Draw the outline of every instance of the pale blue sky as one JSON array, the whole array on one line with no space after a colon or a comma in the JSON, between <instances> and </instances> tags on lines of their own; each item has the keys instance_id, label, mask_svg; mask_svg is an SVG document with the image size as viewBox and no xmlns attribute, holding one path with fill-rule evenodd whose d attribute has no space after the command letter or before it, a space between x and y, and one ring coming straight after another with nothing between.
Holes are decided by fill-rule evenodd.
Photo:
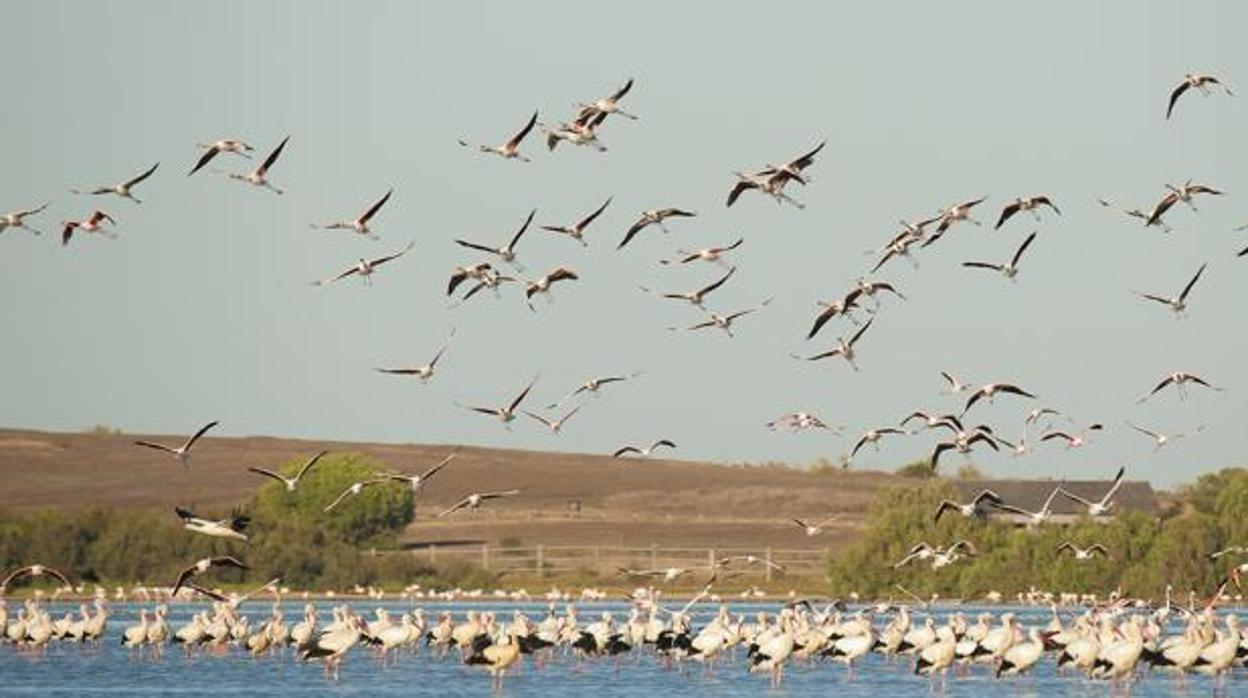
<instances>
[{"instance_id":1,"label":"pale blue sky","mask_svg":"<svg viewBox=\"0 0 1248 698\"><path fill-rule=\"evenodd\" d=\"M0 210L52 202L38 239L16 230L0 235L2 425L71 431L102 422L132 431L181 433L220 418L220 434L427 442L598 452L664 435L678 442L680 457L723 461L810 460L838 456L861 429L894 422L913 408L952 408L937 372L944 368L976 381L1016 380L1083 422L1102 421L1111 429L1081 453L1050 444L1025 458L976 457L996 475L1109 476L1118 465L1167 485L1243 461L1240 430L1248 410L1248 368L1243 358L1248 260L1233 257L1248 239L1229 230L1248 220L1248 171L1241 156L1247 97L1186 95L1169 124L1163 119L1167 93L1187 70L1212 72L1248 93L1248 56L1241 47L1248 9L1227 2L1186 17L1171 3L1049 3L1042 9L998 2L739 5L716 3L314 3L21 2L9 5L3 55L5 91ZM892 237L898 217L917 218L955 201L986 195L985 221L1019 194L1049 193L1066 214L1035 225L1024 215L999 232L965 225L922 254L920 270L894 262L879 275L907 293L908 303L889 301L860 347L859 374L840 363L801 365L787 355L823 349L848 327L837 322L806 343L815 300L840 294L873 262L862 253ZM532 275L564 263L583 275L531 315L515 287L452 310L442 292L451 267L477 259L450 239L503 240L534 206L540 223L569 223L611 195L615 202L589 232L590 249L534 230L518 248ZM547 119L567 119L575 102L607 94L631 75L637 83L625 104L640 121L609 120L600 134L610 153L526 143L530 165L469 153L454 140L501 142L536 108ZM719 275L718 267L663 268L657 259L745 236L738 274L710 303L729 311L775 296L770 308L741 322L736 338L667 332L701 317L689 308L642 294L637 285L687 291ZM591 375L638 371L646 375L592 400L557 439L525 419L511 431L452 404L505 402L534 374L542 375L530 406L551 402ZM288 133L292 141L270 177L289 192L280 198L206 173L187 179L197 141L236 135L267 151ZM827 137L799 211L750 194L726 210L731 172L794 156ZM1146 230L1097 206L1098 195L1145 207L1187 177L1225 189L1229 194L1168 215L1175 235ZM390 252L414 240L413 254L378 273L373 289L351 281L323 289L308 285L357 258ZM307 228L310 222L352 216L392 186L396 195L374 222L381 243ZM117 216L120 238L56 243L56 221L86 215L96 203ZM374 374L374 366L427 360L452 326L459 332L438 377L427 386ZM1164 373L1193 370L1230 391L1132 403ZM1131 289L1173 294L1205 260L1210 264L1183 323L1131 296ZM796 408L849 427L845 438L768 433L763 423ZM71 196L67 189L124 179L158 160L163 166L137 193L146 203ZM639 210L670 205L694 209L700 216L646 232L620 253L614 247ZM957 263L1006 257L1031 229L1041 230L1015 285ZM891 467L929 452L934 439L924 434L863 455L860 467ZM1123 419L1174 430L1208 424L1207 433L1157 454ZM976 413L1015 438L1028 404L1006 400ZM224 157L216 165L244 170L249 163Z\"/></svg>"}]
</instances>

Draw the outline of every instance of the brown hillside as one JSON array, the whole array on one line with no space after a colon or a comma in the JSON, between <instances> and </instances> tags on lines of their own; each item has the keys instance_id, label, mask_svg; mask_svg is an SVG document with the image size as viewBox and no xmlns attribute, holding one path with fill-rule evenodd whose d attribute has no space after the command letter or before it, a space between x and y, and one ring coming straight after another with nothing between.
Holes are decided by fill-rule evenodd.
<instances>
[{"instance_id":1,"label":"brown hillside","mask_svg":"<svg viewBox=\"0 0 1248 698\"><path fill-rule=\"evenodd\" d=\"M669 460L618 460L603 456L462 447L456 461L440 473L420 496L417 521L406 535L409 544L519 540L526 544L625 545L808 548L838 547L852 536L876 490L900 479L878 472L810 472L774 467L739 467ZM273 467L293 457L307 456L321 448L370 455L401 471L416 472L436 462L454 447L437 445L315 442L265 437L203 439L197 446L191 468L183 471L172 458L131 445L136 437L176 444L182 436L71 434L0 429L0 490L4 507L79 507L94 506L170 509L176 504L192 504L204 510L224 509L244 502L263 480L245 471L248 466ZM482 512L432 521L433 514L471 491L518 488L523 494ZM789 521L792 516L818 518L835 512L842 516L826 535L810 539ZM579 518L569 513L569 501L582 503Z\"/></svg>"}]
</instances>

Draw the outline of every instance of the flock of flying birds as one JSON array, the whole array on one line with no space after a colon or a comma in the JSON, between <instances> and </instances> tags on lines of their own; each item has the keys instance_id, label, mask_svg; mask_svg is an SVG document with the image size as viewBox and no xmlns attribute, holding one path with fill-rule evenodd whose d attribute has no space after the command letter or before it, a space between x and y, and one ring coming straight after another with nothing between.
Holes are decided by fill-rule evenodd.
<instances>
[{"instance_id":1,"label":"flock of flying birds","mask_svg":"<svg viewBox=\"0 0 1248 698\"><path fill-rule=\"evenodd\" d=\"M934 443L929 462L934 471L943 455L953 451L968 457L977 446L1023 455L1033 447L1028 429L1043 426L1037 441L1060 443L1070 450L1084 446L1105 426L1095 422L1082 427L1052 407L1033 408L1023 422L1023 435L1012 441L990 425L966 421L974 406L1005 396L1035 401L1036 393L1013 382L996 381L974 386L944 372L949 394L966 397L961 412L944 414L916 410L897 425L882 425L862 433L842 459L845 467L868 445L877 450L882 439L914 435L920 431L946 435ZM505 283L524 282L524 299L532 311L534 296L550 296L555 285L579 281L579 274L562 264L535 278L524 279L517 249L537 217L534 209L511 236L501 242L454 239L454 245L485 257L453 268L446 288L448 298L466 288L456 303L463 303L487 288L497 296ZM536 127L551 152L561 143L607 151L598 134L611 118L639 119L620 105L635 84L630 79L608 97L580 104L569 122L543 123L535 111L518 131L499 146L459 141L461 146L506 160L530 161L521 148ZM844 319L851 328L824 350L792 357L807 363L839 358L857 372L859 347L882 312L884 294L903 301L903 292L887 281L859 278L846 293L821 305L806 338L813 341L833 320ZM722 330L730 338L737 322L766 308L772 299L728 312L707 309L708 299L733 279L738 267L727 260L741 251L744 238L699 250L680 250L676 258L661 263L680 267L702 261L724 269L712 282L684 292L641 289L659 298L683 302L706 314L702 321L672 331ZM905 258L918 267L912 256L965 224L981 225L974 215L989 197L983 196L941 208L936 215L914 222L901 221L902 230L881 247L870 273L878 272L894 259ZM799 209L806 207L790 193L811 183L810 170L827 144L825 140L789 160L738 173L725 199L729 208L751 191ZM604 386L637 378L634 373L590 378L541 412L521 408L538 380L533 378L509 401L496 405L460 405L470 412L492 417L509 426L521 413L556 434L585 406L583 402L560 414L553 412L572 400L598 394ZM1171 186L1150 211L1128 210L1146 226L1169 230L1164 219L1179 203L1196 212L1195 196L1221 196L1222 191L1189 181ZM423 474L382 473L355 483L323 508L327 514L366 488L388 482L404 482L416 491L454 458L454 453ZM623 234L615 248L621 250L653 226L666 232L671 221L696 217L695 211L674 206L643 210ZM291 139L286 135L255 168L245 172L216 172L242 184L281 195L285 191L269 178ZM1000 210L993 229L1002 229L1025 213L1039 224L1043 210L1062 216L1057 203L1047 194L1016 197ZM236 137L198 144L202 152L187 174L192 177L226 156L251 160L254 146ZM1025 511L988 492L966 505L946 501L936 516L950 509L972 516L982 503L1019 513L1037 524L1047 519L1054 496L1078 497L1058 486L1040 512ZM316 229L347 231L363 238L379 240L371 225L395 192L392 187L354 218L311 225ZM97 208L81 219L62 222L61 245L69 245L75 234L113 237L117 218ZM187 528L204 534L245 539L246 517L235 515L218 521L179 508ZM313 284L324 287L356 275L367 285L379 268L402 258L415 243L391 253L358 261ZM538 225L541 230L589 245L588 233L614 200L610 197L570 225ZM1025 253L1039 238L1034 230L1003 261L965 261L963 267L992 271L1015 281ZM158 171L159 162L120 183L70 191L81 196L116 196L140 204L134 190ZM1139 297L1184 317L1191 293L1208 266L1203 264L1176 295L1138 292ZM380 373L429 381L454 340L453 330L425 365L378 367ZM1172 386L1185 400L1188 386L1223 390L1195 373L1176 371L1162 377L1140 402ZM1170 119L1180 98L1191 89L1208 95L1217 86L1232 94L1215 76L1190 74L1172 91L1165 116ZM840 429L805 411L780 416L766 425L772 430ZM176 447L142 440L136 444L169 453L186 466L196 441L216 425L214 420ZM9 228L41 233L27 221L49 208L45 205L0 216L0 233ZM944 549L918 545L909 559L955 560L970 543L960 542ZM676 449L675 441L660 437L647 444L619 446L611 455L648 457L660 448ZM509 491L470 493L438 516L520 493ZM324 453L311 458L292 478L267 469L252 469L295 492L299 481ZM230 557L199 561L181 575L175 589L217 565L242 565ZM1195 432L1167 434L1128 422L1131 428L1154 441L1156 448ZM1123 475L1121 469L1113 489L1100 504L1085 502L1094 516L1106 513ZM809 535L819 535L823 525L794 521Z\"/></svg>"}]
</instances>

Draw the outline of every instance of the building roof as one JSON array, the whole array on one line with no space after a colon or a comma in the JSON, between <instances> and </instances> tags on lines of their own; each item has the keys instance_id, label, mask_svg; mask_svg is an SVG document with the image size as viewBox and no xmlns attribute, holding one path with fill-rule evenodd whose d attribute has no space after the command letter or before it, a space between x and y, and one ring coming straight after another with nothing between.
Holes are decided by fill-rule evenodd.
<instances>
[{"instance_id":1,"label":"building roof","mask_svg":"<svg viewBox=\"0 0 1248 698\"><path fill-rule=\"evenodd\" d=\"M953 484L962 500L968 500L983 489L990 489L1000 496L1005 503L1031 511L1038 511L1056 486L1060 486L1076 495L1092 501L1099 501L1114 484L1111 480L1004 480L954 480ZM1139 511L1156 516L1159 512L1156 495L1148 481L1124 481L1113 500L1116 504L1114 511ZM1053 500L1052 511L1054 516L1076 516L1086 513L1086 506L1060 495ZM987 513L994 514L990 508Z\"/></svg>"}]
</instances>

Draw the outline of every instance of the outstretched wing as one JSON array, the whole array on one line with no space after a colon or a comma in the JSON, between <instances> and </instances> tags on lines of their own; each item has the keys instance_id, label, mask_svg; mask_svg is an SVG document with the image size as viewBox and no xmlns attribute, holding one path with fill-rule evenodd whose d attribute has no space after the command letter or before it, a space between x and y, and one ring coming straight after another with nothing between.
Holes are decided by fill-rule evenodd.
<instances>
[{"instance_id":1,"label":"outstretched wing","mask_svg":"<svg viewBox=\"0 0 1248 698\"><path fill-rule=\"evenodd\" d=\"M388 201L392 195L394 189L390 189L384 196L370 207L359 219L363 223L365 223L373 217Z\"/></svg>"},{"instance_id":2,"label":"outstretched wing","mask_svg":"<svg viewBox=\"0 0 1248 698\"><path fill-rule=\"evenodd\" d=\"M128 188L132 187L140 183L152 175L159 166L160 162L157 162L147 170L141 174L131 179L124 183L124 187Z\"/></svg>"},{"instance_id":3,"label":"outstretched wing","mask_svg":"<svg viewBox=\"0 0 1248 698\"><path fill-rule=\"evenodd\" d=\"M322 450L316 454L305 463L296 474L295 479L296 481L301 480L308 471L324 456L329 452L326 450Z\"/></svg>"},{"instance_id":4,"label":"outstretched wing","mask_svg":"<svg viewBox=\"0 0 1248 698\"><path fill-rule=\"evenodd\" d=\"M283 140L270 154L265 160L260 169L258 170L259 174L264 175L271 166L277 161L290 137L288 134Z\"/></svg>"},{"instance_id":5,"label":"outstretched wing","mask_svg":"<svg viewBox=\"0 0 1248 698\"><path fill-rule=\"evenodd\" d=\"M219 422L214 420L201 427L198 431L187 440L183 447L184 450L188 450L208 431L218 425Z\"/></svg>"}]
</instances>

